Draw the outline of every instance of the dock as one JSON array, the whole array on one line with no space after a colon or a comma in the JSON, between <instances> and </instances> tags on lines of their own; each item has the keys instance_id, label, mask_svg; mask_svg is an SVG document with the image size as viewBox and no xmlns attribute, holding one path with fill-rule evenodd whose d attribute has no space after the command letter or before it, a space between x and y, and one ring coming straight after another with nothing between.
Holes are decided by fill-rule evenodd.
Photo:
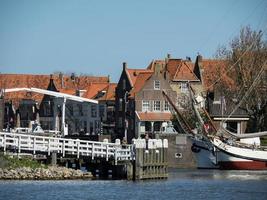
<instances>
[{"instance_id":1,"label":"dock","mask_svg":"<svg viewBox=\"0 0 267 200\"><path fill-rule=\"evenodd\" d=\"M38 158L42 157L46 163L53 165L61 164L67 167L79 169L83 166L96 177L101 177L126 178L130 180L159 179L168 177L167 169L168 165L167 158L168 140L152 139L148 140L142 139L134 139L132 144L121 144L120 140L116 139L115 143L111 143L106 139L101 142L76 139L71 139L24 134L3 132L0 132L0 148L4 153L11 152L19 155L24 154L32 155L34 158Z\"/></svg>"}]
</instances>

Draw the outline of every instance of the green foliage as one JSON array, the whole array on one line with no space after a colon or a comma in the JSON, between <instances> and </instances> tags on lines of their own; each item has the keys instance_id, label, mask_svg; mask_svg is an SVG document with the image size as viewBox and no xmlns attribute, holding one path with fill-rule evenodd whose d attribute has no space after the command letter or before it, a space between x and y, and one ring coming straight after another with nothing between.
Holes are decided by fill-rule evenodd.
<instances>
[{"instance_id":1,"label":"green foliage","mask_svg":"<svg viewBox=\"0 0 267 200\"><path fill-rule=\"evenodd\" d=\"M47 168L47 166L38 162L39 161L34 160L31 158L23 158L13 157L6 155L0 154L0 159L1 163L0 167L3 168L11 168L11 169L23 167L29 167L34 169L37 168Z\"/></svg>"},{"instance_id":2,"label":"green foliage","mask_svg":"<svg viewBox=\"0 0 267 200\"><path fill-rule=\"evenodd\" d=\"M267 146L267 136L263 137L260 138L261 142L261 146Z\"/></svg>"}]
</instances>

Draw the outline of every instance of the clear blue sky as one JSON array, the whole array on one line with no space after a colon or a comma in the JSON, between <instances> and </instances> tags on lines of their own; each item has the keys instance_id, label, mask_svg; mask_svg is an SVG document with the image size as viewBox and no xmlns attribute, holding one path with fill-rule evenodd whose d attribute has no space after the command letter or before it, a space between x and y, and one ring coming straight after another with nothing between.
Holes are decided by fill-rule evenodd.
<instances>
[{"instance_id":1,"label":"clear blue sky","mask_svg":"<svg viewBox=\"0 0 267 200\"><path fill-rule=\"evenodd\" d=\"M194 61L198 52L207 58L212 58L219 44L226 44L237 34L242 26L250 24L253 29L264 29L267 25L267 0L131 0L45 0L0 0L0 73L23 73L48 74L56 71L80 73L99 75L110 75L112 81L117 82L122 71L122 62L127 62L129 67L136 68L146 67L154 59L163 59L169 53L176 58L184 58L189 55Z\"/></svg>"}]
</instances>

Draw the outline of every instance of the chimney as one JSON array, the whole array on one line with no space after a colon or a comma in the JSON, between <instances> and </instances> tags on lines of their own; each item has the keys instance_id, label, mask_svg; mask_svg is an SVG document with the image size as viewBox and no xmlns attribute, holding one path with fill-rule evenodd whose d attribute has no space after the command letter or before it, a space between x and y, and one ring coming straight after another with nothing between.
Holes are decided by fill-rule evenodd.
<instances>
[{"instance_id":1,"label":"chimney","mask_svg":"<svg viewBox=\"0 0 267 200\"><path fill-rule=\"evenodd\" d=\"M61 82L61 88L64 88L64 76L62 72L59 73L59 78Z\"/></svg>"},{"instance_id":2,"label":"chimney","mask_svg":"<svg viewBox=\"0 0 267 200\"><path fill-rule=\"evenodd\" d=\"M202 64L202 56L199 54L198 54L197 59L197 63L200 67Z\"/></svg>"},{"instance_id":3,"label":"chimney","mask_svg":"<svg viewBox=\"0 0 267 200\"><path fill-rule=\"evenodd\" d=\"M124 71L127 67L127 62L123 62L123 69Z\"/></svg>"},{"instance_id":4,"label":"chimney","mask_svg":"<svg viewBox=\"0 0 267 200\"><path fill-rule=\"evenodd\" d=\"M167 54L167 59L170 59L171 58L171 54Z\"/></svg>"},{"instance_id":5,"label":"chimney","mask_svg":"<svg viewBox=\"0 0 267 200\"><path fill-rule=\"evenodd\" d=\"M200 81L202 81L202 74L203 70L202 65L202 56L199 54L198 53L194 67L194 70L193 71Z\"/></svg>"}]
</instances>

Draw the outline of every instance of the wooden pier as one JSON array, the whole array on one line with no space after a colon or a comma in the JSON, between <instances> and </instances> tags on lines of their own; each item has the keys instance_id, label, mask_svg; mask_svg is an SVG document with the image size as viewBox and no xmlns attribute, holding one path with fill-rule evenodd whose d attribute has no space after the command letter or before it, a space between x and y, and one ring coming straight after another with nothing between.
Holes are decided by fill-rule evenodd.
<instances>
[{"instance_id":1,"label":"wooden pier","mask_svg":"<svg viewBox=\"0 0 267 200\"><path fill-rule=\"evenodd\" d=\"M167 167L168 167L167 157L168 143L167 139L151 139L147 140L143 139L134 139L132 145L125 144L121 144L119 139L114 142L116 143L109 143L107 139L102 142L83 140L41 136L26 134L0 132L0 147L3 152L12 152L16 154L29 154L36 158L42 155L46 163L49 163L53 165L62 165L68 167L79 169L83 166L96 177L105 178L126 178L130 180L159 179L168 177Z\"/></svg>"}]
</instances>

